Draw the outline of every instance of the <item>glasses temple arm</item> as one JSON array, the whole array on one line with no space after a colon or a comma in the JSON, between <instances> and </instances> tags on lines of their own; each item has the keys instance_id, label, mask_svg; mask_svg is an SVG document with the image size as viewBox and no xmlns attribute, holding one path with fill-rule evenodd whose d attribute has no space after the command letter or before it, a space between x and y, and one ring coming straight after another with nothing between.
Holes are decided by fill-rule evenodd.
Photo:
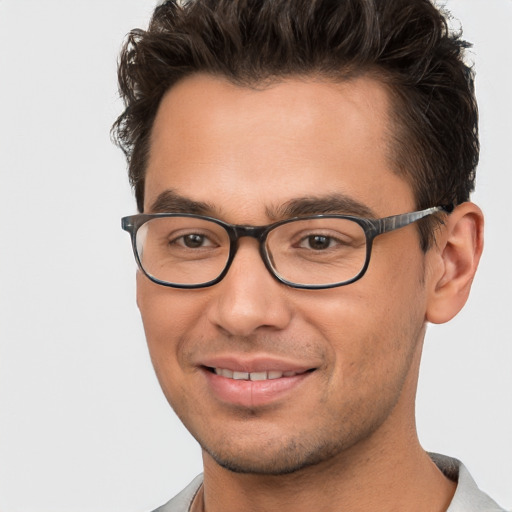
<instances>
[{"instance_id":1,"label":"glasses temple arm","mask_svg":"<svg viewBox=\"0 0 512 512\"><path fill-rule=\"evenodd\" d=\"M377 233L380 234L395 230L408 225L430 215L443 211L450 214L454 208L452 204L447 206L438 206L419 211L397 215L379 219L376 228Z\"/></svg>"}]
</instances>

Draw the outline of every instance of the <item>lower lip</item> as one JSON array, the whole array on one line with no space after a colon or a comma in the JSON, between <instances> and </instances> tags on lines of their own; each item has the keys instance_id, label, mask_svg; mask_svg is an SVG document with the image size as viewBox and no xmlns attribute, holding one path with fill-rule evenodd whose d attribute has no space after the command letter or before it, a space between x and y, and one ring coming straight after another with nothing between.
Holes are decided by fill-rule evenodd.
<instances>
[{"instance_id":1,"label":"lower lip","mask_svg":"<svg viewBox=\"0 0 512 512\"><path fill-rule=\"evenodd\" d=\"M260 381L240 380L230 379L216 374L204 368L203 372L205 375L210 388L215 396L222 401L234 405L250 408L264 406L283 398L304 382L313 372L308 372L290 377L285 377Z\"/></svg>"}]
</instances>

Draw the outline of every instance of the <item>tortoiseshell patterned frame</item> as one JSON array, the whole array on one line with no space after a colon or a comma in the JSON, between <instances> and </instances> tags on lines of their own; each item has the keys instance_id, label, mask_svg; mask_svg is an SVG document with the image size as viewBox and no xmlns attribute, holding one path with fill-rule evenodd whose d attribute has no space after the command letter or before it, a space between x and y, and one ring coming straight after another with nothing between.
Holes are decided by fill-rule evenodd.
<instances>
[{"instance_id":1,"label":"tortoiseshell patterned frame","mask_svg":"<svg viewBox=\"0 0 512 512\"><path fill-rule=\"evenodd\" d=\"M267 269L275 279L288 286L301 289L327 289L346 285L355 282L365 274L369 264L373 242L376 237L383 234L406 226L430 215L440 212L452 213L453 207L449 206L437 206L418 211L401 214L378 219L363 218L354 216L333 214L296 217L263 226L233 225L211 217L193 214L173 213L139 214L125 217L121 219L123 229L131 234L132 247L137 264L140 269L151 281L164 286L186 289L194 289L208 287L220 282L226 275L235 256L238 246L238 239L247 236L259 240L260 253ZM366 239L366 256L364 265L356 276L346 281L318 285L293 283L281 277L273 267L265 247L266 238L271 231L279 226L299 220L317 219L336 218L354 221L361 226L365 233ZM163 281L156 278L147 272L143 267L137 249L136 237L138 229L150 220L163 217L188 217L206 220L214 223L224 228L228 234L230 242L229 256L223 270L216 278L205 283L193 284L180 284Z\"/></svg>"}]
</instances>

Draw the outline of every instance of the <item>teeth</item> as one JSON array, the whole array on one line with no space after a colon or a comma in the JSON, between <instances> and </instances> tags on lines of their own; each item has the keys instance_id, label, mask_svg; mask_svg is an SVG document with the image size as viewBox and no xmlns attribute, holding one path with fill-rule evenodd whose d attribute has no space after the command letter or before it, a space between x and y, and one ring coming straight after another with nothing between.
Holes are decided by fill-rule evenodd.
<instances>
[{"instance_id":1,"label":"teeth","mask_svg":"<svg viewBox=\"0 0 512 512\"><path fill-rule=\"evenodd\" d=\"M298 374L297 372L289 371L284 372L275 370L249 373L250 372L232 371L228 369L218 368L214 368L214 373L221 376L232 379L237 380L244 380L259 381L276 379L284 377L292 377Z\"/></svg>"},{"instance_id":2,"label":"teeth","mask_svg":"<svg viewBox=\"0 0 512 512\"><path fill-rule=\"evenodd\" d=\"M267 380L267 372L252 372L254 373L250 373L250 380L252 381L256 381Z\"/></svg>"}]
</instances>

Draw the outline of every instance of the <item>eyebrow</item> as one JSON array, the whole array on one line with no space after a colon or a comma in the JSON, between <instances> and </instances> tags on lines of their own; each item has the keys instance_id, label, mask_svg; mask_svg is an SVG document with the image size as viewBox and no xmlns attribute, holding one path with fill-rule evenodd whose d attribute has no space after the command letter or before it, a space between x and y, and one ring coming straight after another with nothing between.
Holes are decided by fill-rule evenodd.
<instances>
[{"instance_id":1,"label":"eyebrow","mask_svg":"<svg viewBox=\"0 0 512 512\"><path fill-rule=\"evenodd\" d=\"M377 218L376 213L368 206L348 196L341 194L333 194L326 196L310 196L293 199L283 204L276 207L267 208L266 213L270 219L275 220L302 216L307 215L334 214L340 214L357 216L371 218Z\"/></svg>"},{"instance_id":2,"label":"eyebrow","mask_svg":"<svg viewBox=\"0 0 512 512\"><path fill-rule=\"evenodd\" d=\"M331 194L326 196L308 196L300 198L295 198L277 206L270 206L266 208L266 214L271 221L310 215L333 214L340 214L351 215L369 218L377 218L375 212L368 206L348 196L341 194ZM173 189L168 189L159 194L148 210L153 213L189 213L198 215L219 216L219 209L210 203L192 200L177 193Z\"/></svg>"},{"instance_id":3,"label":"eyebrow","mask_svg":"<svg viewBox=\"0 0 512 512\"><path fill-rule=\"evenodd\" d=\"M150 205L149 211L153 213L189 213L199 215L213 216L217 210L214 206L208 203L199 201L195 201L178 194L171 189L169 189L159 194L155 201Z\"/></svg>"}]
</instances>

